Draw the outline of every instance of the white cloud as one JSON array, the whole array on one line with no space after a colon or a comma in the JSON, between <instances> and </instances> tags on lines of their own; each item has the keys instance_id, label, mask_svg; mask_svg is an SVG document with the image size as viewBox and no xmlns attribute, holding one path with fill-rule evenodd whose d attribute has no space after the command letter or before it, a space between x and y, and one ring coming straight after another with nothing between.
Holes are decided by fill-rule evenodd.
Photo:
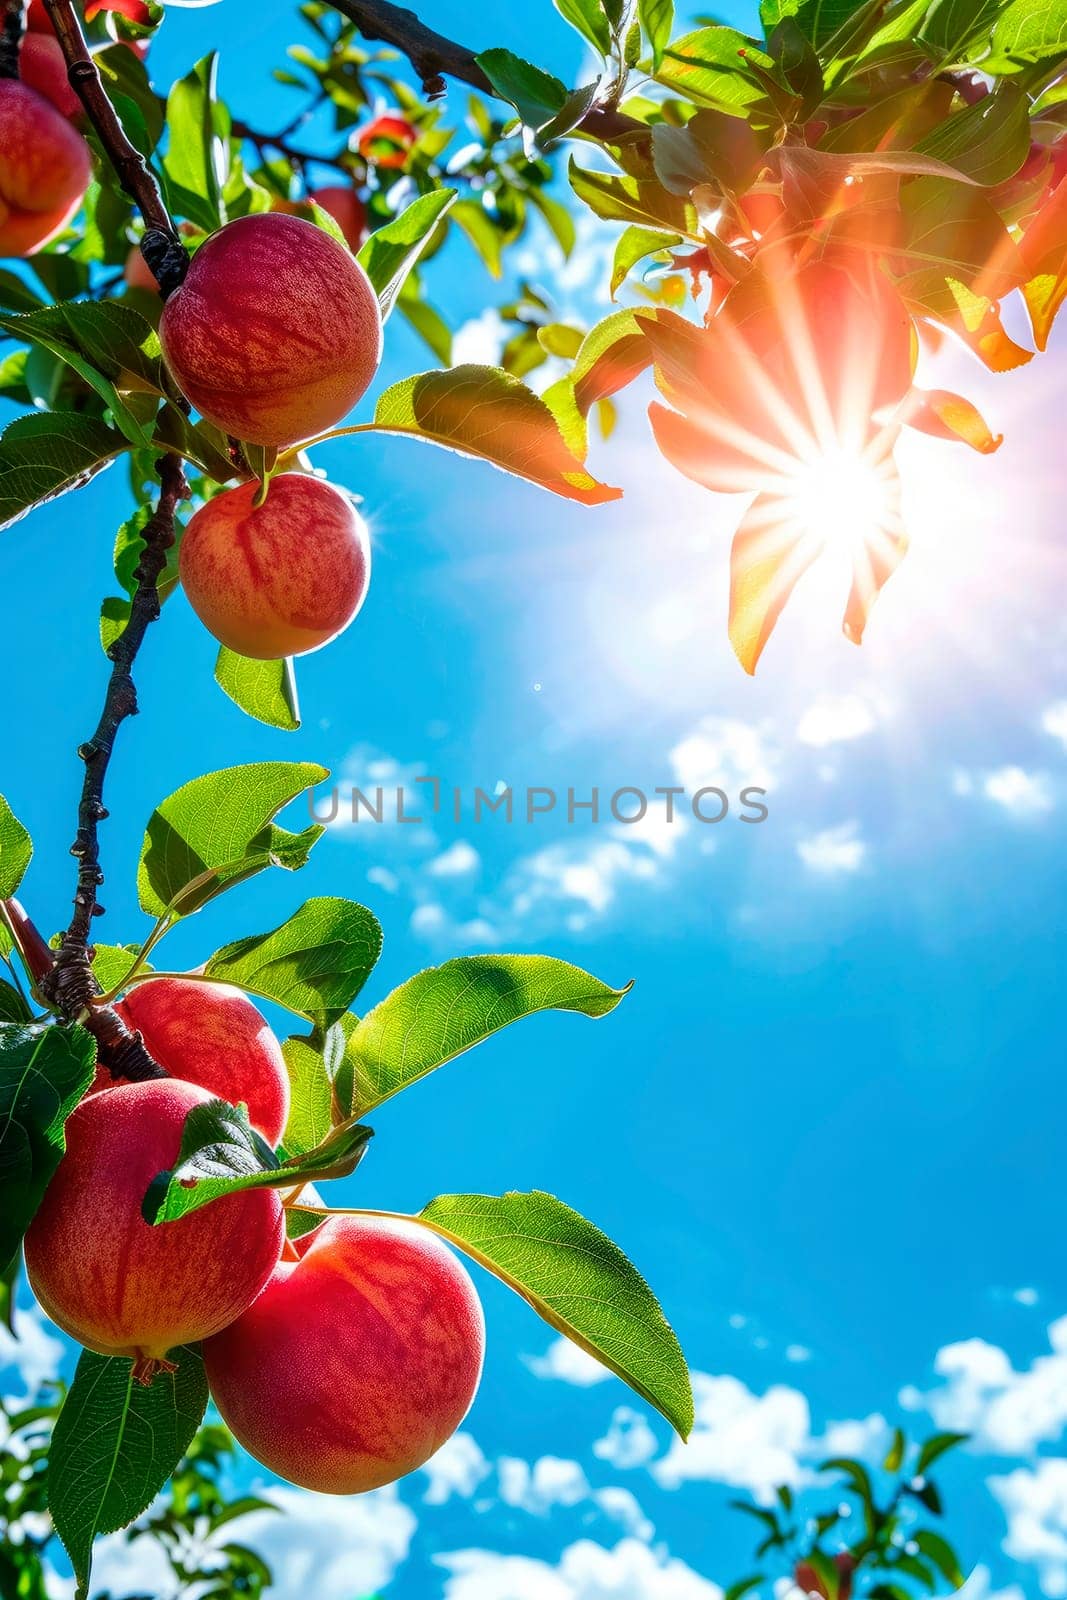
<instances>
[{"instance_id":1,"label":"white cloud","mask_svg":"<svg viewBox=\"0 0 1067 1600\"><path fill-rule=\"evenodd\" d=\"M485 309L478 317L470 320L454 332L452 344L452 365L472 364L497 366L504 342L514 330L507 325L496 310L490 307Z\"/></svg>"},{"instance_id":2,"label":"white cloud","mask_svg":"<svg viewBox=\"0 0 1067 1600\"><path fill-rule=\"evenodd\" d=\"M454 1496L461 1499L470 1499L491 1471L491 1465L471 1434L460 1431L453 1435L421 1469L431 1479L423 1498L427 1505L444 1505Z\"/></svg>"},{"instance_id":3,"label":"white cloud","mask_svg":"<svg viewBox=\"0 0 1067 1600\"><path fill-rule=\"evenodd\" d=\"M799 742L814 748L821 749L833 744L856 739L871 731L876 725L875 713L868 701L856 694L839 695L822 695L803 713L797 727L796 736Z\"/></svg>"},{"instance_id":4,"label":"white cloud","mask_svg":"<svg viewBox=\"0 0 1067 1600\"><path fill-rule=\"evenodd\" d=\"M437 1562L449 1572L442 1600L721 1600L722 1591L683 1562L636 1539L624 1539L611 1550L584 1539L564 1549L557 1567L531 1558L471 1549L438 1556Z\"/></svg>"},{"instance_id":5,"label":"white cloud","mask_svg":"<svg viewBox=\"0 0 1067 1600\"><path fill-rule=\"evenodd\" d=\"M1035 1287L1025 1286L1014 1291L1012 1297L1016 1302L1027 1307L1032 1307L1038 1305L1039 1295Z\"/></svg>"},{"instance_id":6,"label":"white cloud","mask_svg":"<svg viewBox=\"0 0 1067 1600\"><path fill-rule=\"evenodd\" d=\"M812 1359L812 1351L806 1347L798 1344L789 1344L785 1351L785 1357L788 1362L796 1364L806 1363Z\"/></svg>"},{"instance_id":7,"label":"white cloud","mask_svg":"<svg viewBox=\"0 0 1067 1600\"><path fill-rule=\"evenodd\" d=\"M651 1541L655 1530L636 1498L629 1490L619 1486L610 1486L594 1491L593 1500L605 1515L622 1526L628 1535L646 1542Z\"/></svg>"},{"instance_id":8,"label":"white cloud","mask_svg":"<svg viewBox=\"0 0 1067 1600\"><path fill-rule=\"evenodd\" d=\"M1020 820L1027 820L1044 814L1051 810L1054 802L1048 778L1045 774L1029 772L1018 765L1008 765L986 774L983 784L983 792L987 798Z\"/></svg>"},{"instance_id":9,"label":"white cloud","mask_svg":"<svg viewBox=\"0 0 1067 1600\"><path fill-rule=\"evenodd\" d=\"M24 1398L32 1395L43 1381L56 1377L64 1352L64 1346L54 1334L40 1310L34 1305L27 1309L17 1311L15 1320L16 1336L12 1335L4 1325L0 1324L0 1372L16 1371L25 1386L25 1395L12 1398Z\"/></svg>"},{"instance_id":10,"label":"white cloud","mask_svg":"<svg viewBox=\"0 0 1067 1600\"><path fill-rule=\"evenodd\" d=\"M891 1429L883 1416L874 1414L864 1418L830 1422L821 1438L813 1441L809 1454L819 1457L850 1457L871 1463L883 1460L891 1443Z\"/></svg>"},{"instance_id":11,"label":"white cloud","mask_svg":"<svg viewBox=\"0 0 1067 1600\"><path fill-rule=\"evenodd\" d=\"M671 1489L689 1480L709 1480L747 1489L760 1499L768 1501L777 1485L801 1486L807 1477L800 1461L811 1443L810 1412L806 1397L795 1389L776 1384L759 1397L734 1376L714 1376L694 1372L695 1424L687 1445L674 1438L666 1455L652 1464L652 1473L663 1486Z\"/></svg>"},{"instance_id":12,"label":"white cloud","mask_svg":"<svg viewBox=\"0 0 1067 1600\"><path fill-rule=\"evenodd\" d=\"M606 1367L570 1340L562 1337L553 1341L542 1356L523 1358L530 1370L539 1378L560 1380L580 1387L588 1387L610 1379L613 1375Z\"/></svg>"},{"instance_id":13,"label":"white cloud","mask_svg":"<svg viewBox=\"0 0 1067 1600\"><path fill-rule=\"evenodd\" d=\"M1037 1357L1027 1370L1016 1370L1003 1349L976 1338L949 1345L938 1352L933 1368L943 1383L925 1394L911 1387L901 1392L900 1401L911 1410L926 1408L940 1428L972 1434L977 1448L988 1453L1004 1455L1029 1455L1040 1443L1058 1440L1067 1424L1067 1316L1051 1324L1048 1330L1051 1354Z\"/></svg>"},{"instance_id":14,"label":"white cloud","mask_svg":"<svg viewBox=\"0 0 1067 1600\"><path fill-rule=\"evenodd\" d=\"M256 1511L240 1523L240 1538L254 1547L274 1569L276 1593L283 1596L314 1595L315 1600L352 1600L353 1591L370 1594L388 1585L407 1556L416 1525L415 1514L399 1498L395 1486L352 1497L337 1497L282 1487L270 1487L263 1495L276 1503L284 1515Z\"/></svg>"},{"instance_id":15,"label":"white cloud","mask_svg":"<svg viewBox=\"0 0 1067 1600\"><path fill-rule=\"evenodd\" d=\"M1019 1468L1004 1476L990 1478L989 1487L1003 1509L1009 1529L1003 1543L1004 1552L1018 1561L1031 1563L1036 1567L1043 1593L1056 1598L1067 1595L1067 1459L1041 1459L1033 1469Z\"/></svg>"},{"instance_id":16,"label":"white cloud","mask_svg":"<svg viewBox=\"0 0 1067 1600\"><path fill-rule=\"evenodd\" d=\"M524 1460L508 1457L501 1458L497 1464L499 1497L506 1505L543 1517L556 1507L575 1507L590 1496L590 1486L582 1467L575 1461L546 1455L537 1460L532 1466Z\"/></svg>"},{"instance_id":17,"label":"white cloud","mask_svg":"<svg viewBox=\"0 0 1067 1600\"><path fill-rule=\"evenodd\" d=\"M867 855L867 845L859 835L857 822L851 821L821 831L799 840L796 847L799 858L810 871L827 876L856 872L863 864Z\"/></svg>"},{"instance_id":18,"label":"white cloud","mask_svg":"<svg viewBox=\"0 0 1067 1600\"><path fill-rule=\"evenodd\" d=\"M1041 722L1042 729L1061 743L1067 750L1067 700L1062 700L1047 707L1042 715Z\"/></svg>"},{"instance_id":19,"label":"white cloud","mask_svg":"<svg viewBox=\"0 0 1067 1600\"><path fill-rule=\"evenodd\" d=\"M473 873L480 867L481 859L477 851L467 840L458 840L427 864L427 872L433 876L441 878L452 878L463 877Z\"/></svg>"},{"instance_id":20,"label":"white cloud","mask_svg":"<svg viewBox=\"0 0 1067 1600\"><path fill-rule=\"evenodd\" d=\"M657 1454L659 1447L658 1439L644 1415L628 1406L615 1408L607 1434L593 1445L593 1451L598 1458L606 1460L619 1469L629 1469L645 1465Z\"/></svg>"},{"instance_id":21,"label":"white cloud","mask_svg":"<svg viewBox=\"0 0 1067 1600\"><path fill-rule=\"evenodd\" d=\"M146 1533L128 1539L120 1532L99 1541L94 1548L93 1557L94 1593L98 1591L122 1595L131 1594L150 1594L157 1600L173 1600L179 1593L180 1585L161 1545ZM209 1571L218 1561L207 1552L199 1551L199 1555L206 1557L204 1565Z\"/></svg>"},{"instance_id":22,"label":"white cloud","mask_svg":"<svg viewBox=\"0 0 1067 1600\"><path fill-rule=\"evenodd\" d=\"M732 800L739 790L748 785L769 788L778 772L779 760L777 748L766 727L757 727L745 721L723 717L707 717L669 752L669 758L676 780L691 794L705 786L716 786L725 790Z\"/></svg>"}]
</instances>

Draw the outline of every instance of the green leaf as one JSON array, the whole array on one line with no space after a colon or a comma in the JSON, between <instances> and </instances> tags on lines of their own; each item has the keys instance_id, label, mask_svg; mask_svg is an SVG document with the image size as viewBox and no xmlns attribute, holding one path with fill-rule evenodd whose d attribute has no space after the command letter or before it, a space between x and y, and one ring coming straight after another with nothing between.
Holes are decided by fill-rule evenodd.
<instances>
[{"instance_id":1,"label":"green leaf","mask_svg":"<svg viewBox=\"0 0 1067 1600\"><path fill-rule=\"evenodd\" d=\"M986 37L992 23L1002 8L1002 0L935 0L935 4L931 6L918 34L918 40L938 53L944 61L955 62L964 60L969 43Z\"/></svg>"},{"instance_id":2,"label":"green leaf","mask_svg":"<svg viewBox=\"0 0 1067 1600\"><path fill-rule=\"evenodd\" d=\"M615 1373L665 1416L682 1438L687 1438L693 1423L693 1402L689 1375L681 1348L652 1291L622 1251L590 1222L550 1194L538 1191L527 1193L510 1192L500 1197L473 1194L441 1196L431 1202L414 1218L465 1252L522 1296L545 1321Z\"/></svg>"},{"instance_id":3,"label":"green leaf","mask_svg":"<svg viewBox=\"0 0 1067 1600\"><path fill-rule=\"evenodd\" d=\"M669 42L674 20L674 0L638 0L638 18L648 40L652 57L653 72L658 71L661 65L664 51Z\"/></svg>"},{"instance_id":4,"label":"green leaf","mask_svg":"<svg viewBox=\"0 0 1067 1600\"><path fill-rule=\"evenodd\" d=\"M21 1253L17 1251L0 1275L0 1323L10 1335L15 1336L15 1316L17 1289L21 1267Z\"/></svg>"},{"instance_id":5,"label":"green leaf","mask_svg":"<svg viewBox=\"0 0 1067 1600\"><path fill-rule=\"evenodd\" d=\"M901 1429L897 1428L894 1432L892 1443L883 1463L883 1470L890 1473L895 1473L899 1471L903 1463L906 1447L906 1437Z\"/></svg>"},{"instance_id":6,"label":"green leaf","mask_svg":"<svg viewBox=\"0 0 1067 1600\"><path fill-rule=\"evenodd\" d=\"M696 215L686 199L668 192L657 178L639 178L585 170L572 157L568 169L569 180L576 195L600 218L611 221L620 221L646 228L660 228L665 233L698 239Z\"/></svg>"},{"instance_id":7,"label":"green leaf","mask_svg":"<svg viewBox=\"0 0 1067 1600\"><path fill-rule=\"evenodd\" d=\"M6 899L16 893L33 854L32 840L27 830L15 816L6 799L0 794L0 899Z\"/></svg>"},{"instance_id":8,"label":"green leaf","mask_svg":"<svg viewBox=\"0 0 1067 1600\"><path fill-rule=\"evenodd\" d=\"M204 1416L209 1392L198 1347L185 1345L176 1351L176 1371L158 1374L147 1387L136 1383L131 1361L83 1351L53 1434L48 1463L49 1506L55 1527L76 1571L78 1600L88 1595L92 1545L96 1535L111 1533L132 1523L162 1490L188 1448Z\"/></svg>"},{"instance_id":9,"label":"green leaf","mask_svg":"<svg viewBox=\"0 0 1067 1600\"><path fill-rule=\"evenodd\" d=\"M12 524L33 507L83 485L129 446L121 434L97 418L73 413L36 413L16 418L0 436L0 530Z\"/></svg>"},{"instance_id":10,"label":"green leaf","mask_svg":"<svg viewBox=\"0 0 1067 1600\"><path fill-rule=\"evenodd\" d=\"M557 958L535 955L483 955L458 958L421 972L396 989L366 1015L350 1033L338 1082L338 1094L353 1114L362 1115L426 1075L516 1020L547 1010L573 1011L595 1018L609 1014L629 990L611 988L576 966Z\"/></svg>"},{"instance_id":11,"label":"green leaf","mask_svg":"<svg viewBox=\"0 0 1067 1600\"><path fill-rule=\"evenodd\" d=\"M279 1004L325 1030L338 1020L362 989L382 950L381 927L369 909L353 901L332 897L319 897L308 900L293 916L272 932L232 942L211 956L204 969L204 975L241 987Z\"/></svg>"},{"instance_id":12,"label":"green leaf","mask_svg":"<svg viewBox=\"0 0 1067 1600\"><path fill-rule=\"evenodd\" d=\"M172 208L212 233L223 222L221 190L222 152L215 112L218 55L213 52L173 85L168 97L166 117L169 137L163 167Z\"/></svg>"},{"instance_id":13,"label":"green leaf","mask_svg":"<svg viewBox=\"0 0 1067 1600\"><path fill-rule=\"evenodd\" d=\"M195 1106L186 1117L178 1158L173 1168L159 1174L150 1185L141 1208L146 1222L155 1225L177 1220L225 1195L261 1188L297 1188L309 1183L349 1175L363 1158L373 1130L350 1122L338 1126L312 1151L281 1161L249 1122L246 1108L214 1099Z\"/></svg>"},{"instance_id":14,"label":"green leaf","mask_svg":"<svg viewBox=\"0 0 1067 1600\"><path fill-rule=\"evenodd\" d=\"M681 236L666 235L657 229L651 229L631 224L625 230L617 242L614 254L610 291L613 299L634 266L640 261L654 254L666 261L669 250L682 245Z\"/></svg>"},{"instance_id":15,"label":"green leaf","mask_svg":"<svg viewBox=\"0 0 1067 1600\"><path fill-rule=\"evenodd\" d=\"M397 307L400 313L442 365L449 366L452 361L452 332L442 316L414 289L414 279L409 277L397 300Z\"/></svg>"},{"instance_id":16,"label":"green leaf","mask_svg":"<svg viewBox=\"0 0 1067 1600\"><path fill-rule=\"evenodd\" d=\"M949 1451L968 1441L969 1435L955 1432L942 1432L933 1435L924 1442L920 1450L916 1466L916 1475L921 1475L943 1455Z\"/></svg>"},{"instance_id":17,"label":"green leaf","mask_svg":"<svg viewBox=\"0 0 1067 1600\"><path fill-rule=\"evenodd\" d=\"M282 1049L288 1072L290 1091L290 1110L282 1141L285 1149L291 1155L302 1155L315 1148L328 1136L334 1121L334 1081L343 1056L346 1024L355 1027L356 1019L350 1016L323 1033L317 1031L309 1036L293 1036L283 1042Z\"/></svg>"},{"instance_id":18,"label":"green leaf","mask_svg":"<svg viewBox=\"0 0 1067 1600\"><path fill-rule=\"evenodd\" d=\"M946 119L920 141L916 148L919 152L935 156L982 185L994 185L1004 182L1016 174L1029 153L1031 139L1028 101L1023 92L1011 82L1002 82L989 94Z\"/></svg>"},{"instance_id":19,"label":"green leaf","mask_svg":"<svg viewBox=\"0 0 1067 1600\"><path fill-rule=\"evenodd\" d=\"M463 232L471 242L487 269L494 278L500 278L503 268L502 254L504 239L502 232L479 201L464 199L452 208L451 219Z\"/></svg>"},{"instance_id":20,"label":"green leaf","mask_svg":"<svg viewBox=\"0 0 1067 1600\"><path fill-rule=\"evenodd\" d=\"M477 457L568 499L591 505L619 498L621 492L596 481L572 455L548 406L519 380L497 368L463 364L446 372L429 372L398 382L379 397L374 425L386 432L413 435L466 455Z\"/></svg>"},{"instance_id":21,"label":"green leaf","mask_svg":"<svg viewBox=\"0 0 1067 1600\"><path fill-rule=\"evenodd\" d=\"M947 1581L957 1589L961 1587L965 1581L965 1577L954 1549L943 1537L931 1530L916 1530L912 1535L921 1552L928 1558Z\"/></svg>"},{"instance_id":22,"label":"green leaf","mask_svg":"<svg viewBox=\"0 0 1067 1600\"><path fill-rule=\"evenodd\" d=\"M1062 56L1067 50L1067 9L1062 0L1015 0L1000 10L993 30L991 55L980 62L983 71L1013 70L1020 64L1038 63Z\"/></svg>"},{"instance_id":23,"label":"green leaf","mask_svg":"<svg viewBox=\"0 0 1067 1600\"><path fill-rule=\"evenodd\" d=\"M13 1258L65 1149L64 1123L93 1077L97 1049L91 1035L79 1026L2 1024L0 1028L0 1271Z\"/></svg>"},{"instance_id":24,"label":"green leaf","mask_svg":"<svg viewBox=\"0 0 1067 1600\"><path fill-rule=\"evenodd\" d=\"M0 310L18 313L32 311L43 305L44 301L34 290L15 274L5 269L0 269Z\"/></svg>"},{"instance_id":25,"label":"green leaf","mask_svg":"<svg viewBox=\"0 0 1067 1600\"><path fill-rule=\"evenodd\" d=\"M774 63L753 40L729 27L714 26L683 36L667 46L660 66L655 75L659 83L697 104L705 104L742 114L746 108L765 98L763 87L754 79L745 62L750 61L767 70L773 69Z\"/></svg>"},{"instance_id":26,"label":"green leaf","mask_svg":"<svg viewBox=\"0 0 1067 1600\"><path fill-rule=\"evenodd\" d=\"M584 37L602 57L608 57L611 47L611 30L605 7L600 0L553 0L555 7L564 19Z\"/></svg>"},{"instance_id":27,"label":"green leaf","mask_svg":"<svg viewBox=\"0 0 1067 1600\"><path fill-rule=\"evenodd\" d=\"M274 864L293 869L304 864L308 852L323 830L317 826L297 835L270 825L274 816L296 796L324 780L329 771L312 763L273 763L249 764L207 774L184 785L158 807L148 822L138 872L138 891L141 908L153 916L190 914L225 888Z\"/></svg>"},{"instance_id":28,"label":"green leaf","mask_svg":"<svg viewBox=\"0 0 1067 1600\"><path fill-rule=\"evenodd\" d=\"M834 1471L843 1474L848 1480L853 1491L868 1508L874 1503L873 1489L869 1473L863 1464L851 1458L831 1458L819 1464L819 1473Z\"/></svg>"},{"instance_id":29,"label":"green leaf","mask_svg":"<svg viewBox=\"0 0 1067 1600\"><path fill-rule=\"evenodd\" d=\"M560 80L505 49L495 48L481 53L475 58L478 65L485 73L499 97L515 107L525 127L535 134L561 111L568 98L567 86Z\"/></svg>"},{"instance_id":30,"label":"green leaf","mask_svg":"<svg viewBox=\"0 0 1067 1600\"><path fill-rule=\"evenodd\" d=\"M442 188L418 198L392 221L371 234L359 251L357 259L367 275L378 297L383 319L389 315L411 270L431 240L439 223L455 202L457 190Z\"/></svg>"},{"instance_id":31,"label":"green leaf","mask_svg":"<svg viewBox=\"0 0 1067 1600\"><path fill-rule=\"evenodd\" d=\"M215 680L232 701L249 716L268 725L287 731L294 731L300 727L300 712L294 664L290 659L265 661L245 658L221 646L216 663Z\"/></svg>"},{"instance_id":32,"label":"green leaf","mask_svg":"<svg viewBox=\"0 0 1067 1600\"><path fill-rule=\"evenodd\" d=\"M14 985L5 980L0 980L0 1023L27 1023L33 1021L33 1014L22 994Z\"/></svg>"},{"instance_id":33,"label":"green leaf","mask_svg":"<svg viewBox=\"0 0 1067 1600\"><path fill-rule=\"evenodd\" d=\"M152 432L140 421L125 396L129 390L162 393L161 357L158 336L149 323L129 306L112 300L64 302L15 317L0 316L0 327L17 339L30 342L54 353L82 377L105 401L123 434L135 445L149 446Z\"/></svg>"}]
</instances>

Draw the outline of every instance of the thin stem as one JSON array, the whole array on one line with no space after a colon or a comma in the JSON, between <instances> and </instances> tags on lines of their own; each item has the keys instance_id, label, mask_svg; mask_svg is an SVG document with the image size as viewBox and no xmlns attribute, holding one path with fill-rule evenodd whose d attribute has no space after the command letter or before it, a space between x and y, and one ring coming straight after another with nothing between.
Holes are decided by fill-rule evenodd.
<instances>
[{"instance_id":1,"label":"thin stem","mask_svg":"<svg viewBox=\"0 0 1067 1600\"><path fill-rule=\"evenodd\" d=\"M145 158L129 140L107 94L81 28L72 0L43 0L67 65L69 82L80 99L101 146L124 191L137 206L146 224L140 247L146 263L156 279L163 299L181 285L190 260L164 201L159 185Z\"/></svg>"},{"instance_id":2,"label":"thin stem","mask_svg":"<svg viewBox=\"0 0 1067 1600\"><path fill-rule=\"evenodd\" d=\"M385 0L332 0L334 8L356 25L365 39L391 44L405 55L418 75L428 100L440 98L446 91L445 76L465 83L491 97L497 98L495 90L476 58L476 52L429 29L414 12ZM646 130L643 124L608 106L596 105L587 113L577 127L582 131L610 142L627 133Z\"/></svg>"}]
</instances>

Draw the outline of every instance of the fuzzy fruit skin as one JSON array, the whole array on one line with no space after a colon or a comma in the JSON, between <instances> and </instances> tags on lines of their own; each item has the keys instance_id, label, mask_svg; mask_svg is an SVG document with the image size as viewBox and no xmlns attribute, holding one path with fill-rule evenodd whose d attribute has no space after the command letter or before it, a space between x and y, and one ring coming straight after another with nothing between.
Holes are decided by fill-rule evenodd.
<instances>
[{"instance_id":1,"label":"fuzzy fruit skin","mask_svg":"<svg viewBox=\"0 0 1067 1600\"><path fill-rule=\"evenodd\" d=\"M252 443L281 446L303 440L339 422L354 406L373 378L381 357L382 327L377 298L364 272L344 247L309 221L273 212L238 219L225 225L196 252L183 285L167 299L159 329L163 352L180 389L203 416L227 433Z\"/></svg>"},{"instance_id":2,"label":"fuzzy fruit skin","mask_svg":"<svg viewBox=\"0 0 1067 1600\"><path fill-rule=\"evenodd\" d=\"M245 1103L251 1123L273 1147L280 1142L289 1113L289 1083L282 1050L263 1016L244 994L215 985L185 979L157 978L138 985L115 1008L131 1030L140 1030L149 1053L171 1076L196 1085L234 1105ZM104 1068L103 1088L115 1084Z\"/></svg>"},{"instance_id":3,"label":"fuzzy fruit skin","mask_svg":"<svg viewBox=\"0 0 1067 1600\"><path fill-rule=\"evenodd\" d=\"M418 1468L450 1437L465 1417L478 1387L484 1352L484 1322L478 1297L466 1271L442 1242L413 1223L368 1217L333 1217L311 1237L299 1260L280 1262L263 1293L236 1322L204 1346L204 1356L211 1392L226 1423L246 1449L272 1471L294 1483L317 1492L351 1494L385 1485Z\"/></svg>"},{"instance_id":4,"label":"fuzzy fruit skin","mask_svg":"<svg viewBox=\"0 0 1067 1600\"><path fill-rule=\"evenodd\" d=\"M120 1086L83 1099L66 1122L66 1150L24 1241L28 1279L43 1309L59 1327L90 1349L108 1355L160 1361L173 1347L217 1334L244 1311L271 1274L285 1239L281 1203L275 1190L260 1190L227 1196L191 1216L153 1227L144 1221L140 1207L151 1181L177 1158L186 1114L211 1097L198 1086L170 1078Z\"/></svg>"},{"instance_id":5,"label":"fuzzy fruit skin","mask_svg":"<svg viewBox=\"0 0 1067 1600\"><path fill-rule=\"evenodd\" d=\"M300 473L275 476L263 506L253 506L260 485L254 481L223 492L195 513L186 530L179 556L180 577L191 605L210 632L230 649L253 659L278 659L315 650L332 640L355 618L368 589L371 551L365 525L347 498L332 486Z\"/></svg>"},{"instance_id":6,"label":"fuzzy fruit skin","mask_svg":"<svg viewBox=\"0 0 1067 1600\"><path fill-rule=\"evenodd\" d=\"M417 130L404 116L387 113L375 118L360 131L358 137L358 150L365 160L382 169L400 169L406 164L408 153L417 138ZM376 150L379 142L385 147Z\"/></svg>"},{"instance_id":7,"label":"fuzzy fruit skin","mask_svg":"<svg viewBox=\"0 0 1067 1600\"><path fill-rule=\"evenodd\" d=\"M91 177L91 159L86 141L45 97L19 80L0 79L0 256L26 257L57 235L77 212Z\"/></svg>"},{"instance_id":8,"label":"fuzzy fruit skin","mask_svg":"<svg viewBox=\"0 0 1067 1600\"><path fill-rule=\"evenodd\" d=\"M19 72L21 80L42 95L66 118L75 119L81 116L83 108L68 79L66 63L61 46L55 37L41 32L27 32L23 39L19 54Z\"/></svg>"}]
</instances>

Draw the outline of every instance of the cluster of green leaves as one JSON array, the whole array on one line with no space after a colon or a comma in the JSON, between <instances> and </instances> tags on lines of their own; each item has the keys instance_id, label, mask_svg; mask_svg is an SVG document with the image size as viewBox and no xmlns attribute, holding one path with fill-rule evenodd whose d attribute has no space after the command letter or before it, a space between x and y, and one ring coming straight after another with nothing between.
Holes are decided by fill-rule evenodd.
<instances>
[{"instance_id":1,"label":"cluster of green leaves","mask_svg":"<svg viewBox=\"0 0 1067 1600\"><path fill-rule=\"evenodd\" d=\"M351 1174L366 1152L371 1133L365 1119L396 1095L512 1023L549 1009L605 1017L625 995L566 962L545 956L470 955L418 973L360 1017L351 1010L381 954L381 928L368 908L341 897L314 897L276 928L232 942L212 954L197 977L241 990L284 1008L306 1027L283 1044L291 1081L291 1111L281 1146L274 1151L250 1125L246 1109L213 1099L189 1113L176 1163L153 1182L142 1202L145 1220L161 1227L235 1191L268 1186L284 1192L291 1237L317 1224L321 1202L306 1186ZM444 1195L430 1201L410 1219L438 1234L522 1295L547 1322L615 1372L685 1435L693 1422L689 1375L678 1343L649 1287L621 1251L596 1227L552 1195L537 1191L500 1195ZM162 803L148 821L138 871L139 904L155 924L139 948L99 948L94 968L108 1004L149 973L148 960L175 924L267 868L300 869L324 829L316 824L294 833L274 820L286 805L329 774L317 765L271 762L219 771L189 782ZM138 1518L163 1487L202 1419L208 1396L198 1353L178 1352L177 1371L140 1390L128 1360L84 1354L57 1426L51 1453L50 1508L84 1590L93 1538ZM0 1268L8 1267L62 1154L64 1121L95 1075L96 1045L87 1029L31 1013L0 1026ZM4 801L0 803L0 902L16 892L29 859L29 838Z\"/></svg>"},{"instance_id":2,"label":"cluster of green leaves","mask_svg":"<svg viewBox=\"0 0 1067 1600\"><path fill-rule=\"evenodd\" d=\"M174 1600L232 1600L237 1594L255 1600L269 1592L274 1575L262 1556L240 1540L237 1524L254 1511L277 1512L273 1502L231 1492L229 1478L236 1447L225 1429L217 1423L205 1423L189 1436L187 1391L197 1380L202 1385L202 1365L191 1359L181 1394L174 1379L132 1398L135 1410L125 1412L127 1424L161 1430L161 1439L173 1447L180 1439L184 1454L171 1475L167 1496L125 1536L154 1542L168 1566ZM3 1453L0 1464L0 1600L47 1600L54 1590L49 1580L48 1548L60 1523L72 1545L77 1543L77 1525L86 1516L75 1495L51 1505L46 1471L55 1436L61 1439L71 1420L65 1418L66 1385L50 1382L23 1402L0 1401L0 1430ZM117 1374L103 1358L86 1354L82 1360L96 1386L82 1382L83 1403L96 1407L102 1425L99 1447L116 1471L104 1518L116 1527L128 1489L121 1474L129 1469L135 1483L144 1466L138 1452L124 1451L113 1430L116 1411L108 1386ZM97 1600L154 1600L153 1596L101 1592Z\"/></svg>"},{"instance_id":3,"label":"cluster of green leaves","mask_svg":"<svg viewBox=\"0 0 1067 1600\"><path fill-rule=\"evenodd\" d=\"M817 1489L798 1497L789 1486L779 1486L773 1507L737 1500L732 1507L760 1525L755 1559L768 1564L728 1588L725 1600L740 1600L785 1575L802 1591L823 1600L849 1600L852 1593L862 1593L872 1600L912 1600L962 1586L965 1576L955 1550L941 1532L928 1524L944 1514L942 1494L930 1474L933 1466L968 1437L957 1433L935 1433L921 1443L911 1443L898 1427L878 1475L854 1457L831 1458L819 1466L820 1476L831 1481L823 1494Z\"/></svg>"}]
</instances>

